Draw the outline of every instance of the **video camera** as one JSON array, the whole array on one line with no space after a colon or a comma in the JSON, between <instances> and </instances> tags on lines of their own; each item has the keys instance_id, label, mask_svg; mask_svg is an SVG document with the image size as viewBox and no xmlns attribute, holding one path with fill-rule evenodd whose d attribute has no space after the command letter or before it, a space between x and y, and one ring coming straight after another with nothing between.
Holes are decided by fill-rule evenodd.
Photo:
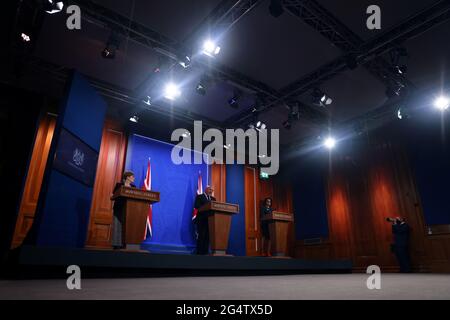
<instances>
[{"instance_id":1,"label":"video camera","mask_svg":"<svg viewBox=\"0 0 450 320\"><path fill-rule=\"evenodd\" d=\"M398 217L394 218L388 217L386 219L387 222L390 222L394 224L399 224L403 222L404 222L404 218Z\"/></svg>"}]
</instances>

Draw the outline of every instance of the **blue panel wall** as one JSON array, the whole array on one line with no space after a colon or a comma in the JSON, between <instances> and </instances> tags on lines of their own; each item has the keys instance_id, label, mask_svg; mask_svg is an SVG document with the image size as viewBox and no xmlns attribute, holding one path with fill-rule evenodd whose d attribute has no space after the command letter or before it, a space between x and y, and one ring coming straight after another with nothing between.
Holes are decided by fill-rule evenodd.
<instances>
[{"instance_id":1,"label":"blue panel wall","mask_svg":"<svg viewBox=\"0 0 450 320\"><path fill-rule=\"evenodd\" d=\"M147 249L153 252L168 253L191 253L195 248L196 244L192 219L192 213L197 187L198 172L201 171L203 187L207 185L209 173L207 164L187 164L175 165L171 159L171 151L174 145L133 134L129 139L125 169L135 172L135 185L140 188L143 186L149 157L151 162L152 190L160 191L161 201L153 205L153 216L152 223L153 235L145 240L141 245L142 249Z\"/></svg>"},{"instance_id":2,"label":"blue panel wall","mask_svg":"<svg viewBox=\"0 0 450 320\"><path fill-rule=\"evenodd\" d=\"M53 169L52 164L61 129L66 128L81 139L85 143L98 152L100 148L106 105L100 96L80 74L74 73L67 89L65 101L60 107L58 119L53 138L52 145L37 208L35 220L30 237L32 243L43 246L83 247L86 239L89 222L89 215L92 197L93 186L83 184Z\"/></svg>"},{"instance_id":3,"label":"blue panel wall","mask_svg":"<svg viewBox=\"0 0 450 320\"><path fill-rule=\"evenodd\" d=\"M325 187L323 174L321 166L317 166L302 170L296 175L295 183L293 185L293 201L295 220L295 232L297 240L320 237L328 237L328 223L326 201Z\"/></svg>"},{"instance_id":4,"label":"blue panel wall","mask_svg":"<svg viewBox=\"0 0 450 320\"><path fill-rule=\"evenodd\" d=\"M233 215L232 220L227 253L237 256L246 256L245 216L245 194L244 165L226 165L226 201L230 203L235 203L239 205L240 210L239 214Z\"/></svg>"}]
</instances>

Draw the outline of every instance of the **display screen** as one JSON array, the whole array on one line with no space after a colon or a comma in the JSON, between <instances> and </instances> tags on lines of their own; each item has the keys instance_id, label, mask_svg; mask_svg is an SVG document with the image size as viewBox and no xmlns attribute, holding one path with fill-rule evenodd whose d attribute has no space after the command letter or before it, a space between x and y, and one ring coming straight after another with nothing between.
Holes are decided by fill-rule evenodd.
<instances>
[{"instance_id":1,"label":"display screen","mask_svg":"<svg viewBox=\"0 0 450 320\"><path fill-rule=\"evenodd\" d=\"M93 186L94 182L98 158L98 154L95 150L64 128L63 128L60 135L54 161L54 169L80 182L89 186Z\"/></svg>"}]
</instances>

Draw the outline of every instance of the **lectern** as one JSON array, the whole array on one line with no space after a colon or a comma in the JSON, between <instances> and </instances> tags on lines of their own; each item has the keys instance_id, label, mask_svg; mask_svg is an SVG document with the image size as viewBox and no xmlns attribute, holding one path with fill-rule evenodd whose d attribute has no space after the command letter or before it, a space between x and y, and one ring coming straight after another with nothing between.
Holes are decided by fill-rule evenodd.
<instances>
[{"instance_id":1,"label":"lectern","mask_svg":"<svg viewBox=\"0 0 450 320\"><path fill-rule=\"evenodd\" d=\"M269 214L261 219L269 222L269 230L271 242L271 253L273 257L286 257L288 237L288 229L289 223L293 221L292 214L282 212L274 211L270 214Z\"/></svg>"},{"instance_id":2,"label":"lectern","mask_svg":"<svg viewBox=\"0 0 450 320\"><path fill-rule=\"evenodd\" d=\"M208 214L208 218L209 236L211 249L213 255L226 255L226 251L228 246L228 242L232 215L239 213L239 205L214 201L212 201L202 206L199 210L200 214Z\"/></svg>"},{"instance_id":3,"label":"lectern","mask_svg":"<svg viewBox=\"0 0 450 320\"><path fill-rule=\"evenodd\" d=\"M122 199L124 202L122 215L124 217L122 229L122 237L126 245L125 250L140 250L140 245L144 238L145 234L146 222L148 215L150 205L160 201L160 192L143 190L122 186L117 189L111 199L113 200Z\"/></svg>"}]
</instances>

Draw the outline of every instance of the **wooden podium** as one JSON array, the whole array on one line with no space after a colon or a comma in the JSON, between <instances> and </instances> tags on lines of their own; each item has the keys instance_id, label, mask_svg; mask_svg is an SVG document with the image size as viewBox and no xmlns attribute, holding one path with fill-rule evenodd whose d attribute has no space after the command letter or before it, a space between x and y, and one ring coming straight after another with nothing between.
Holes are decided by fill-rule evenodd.
<instances>
[{"instance_id":1,"label":"wooden podium","mask_svg":"<svg viewBox=\"0 0 450 320\"><path fill-rule=\"evenodd\" d=\"M213 255L227 255L226 252L228 246L228 242L231 223L231 219L232 215L239 212L239 205L214 201L212 201L202 206L199 210L200 214L206 214L208 211L208 215L209 236L211 249Z\"/></svg>"},{"instance_id":2,"label":"wooden podium","mask_svg":"<svg viewBox=\"0 0 450 320\"><path fill-rule=\"evenodd\" d=\"M277 211L273 211L272 213L265 216L262 220L264 221L268 221L269 225L269 230L271 242L271 253L273 257L286 257L288 237L288 229L289 223L293 221L292 214Z\"/></svg>"},{"instance_id":3,"label":"wooden podium","mask_svg":"<svg viewBox=\"0 0 450 320\"><path fill-rule=\"evenodd\" d=\"M123 220L122 233L125 245L126 245L125 250L131 250L133 251L140 250L140 245L144 238L145 234L146 222L148 215L150 205L160 201L160 193L155 191L149 191L122 186L116 190L111 199L113 200L122 199L124 202L123 211L122 213L124 218Z\"/></svg>"}]
</instances>

